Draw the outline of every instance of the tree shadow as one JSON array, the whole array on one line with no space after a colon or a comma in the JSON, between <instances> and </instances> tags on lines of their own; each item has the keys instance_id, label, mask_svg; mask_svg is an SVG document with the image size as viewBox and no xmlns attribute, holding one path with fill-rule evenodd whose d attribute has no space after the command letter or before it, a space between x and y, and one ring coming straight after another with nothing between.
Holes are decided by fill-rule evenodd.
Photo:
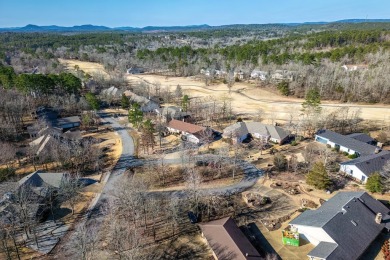
<instances>
[{"instance_id":1,"label":"tree shadow","mask_svg":"<svg viewBox=\"0 0 390 260\"><path fill-rule=\"evenodd\" d=\"M250 223L247 225L250 232L256 241L258 241L261 246L261 247L266 254L274 255L277 256L277 259L281 259L281 258L272 246L264 236L259 229L255 223Z\"/></svg>"}]
</instances>

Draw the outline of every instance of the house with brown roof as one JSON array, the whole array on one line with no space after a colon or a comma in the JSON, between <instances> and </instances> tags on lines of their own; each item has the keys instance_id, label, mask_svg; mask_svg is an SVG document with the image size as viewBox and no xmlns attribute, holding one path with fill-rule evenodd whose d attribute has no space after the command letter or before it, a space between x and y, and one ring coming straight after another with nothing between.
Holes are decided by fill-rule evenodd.
<instances>
[{"instance_id":1,"label":"house with brown roof","mask_svg":"<svg viewBox=\"0 0 390 260\"><path fill-rule=\"evenodd\" d=\"M174 119L169 122L167 126L167 130L172 133L178 133L182 135L182 139L193 143L200 143L203 139L208 138L212 136L213 132L210 128L201 126Z\"/></svg>"},{"instance_id":2,"label":"house with brown roof","mask_svg":"<svg viewBox=\"0 0 390 260\"><path fill-rule=\"evenodd\" d=\"M228 217L213 221L205 223L199 224L202 232L202 237L205 239L212 250L215 259L234 259L238 260L257 259L261 259L261 256L255 248L244 234L238 227L232 218Z\"/></svg>"}]
</instances>

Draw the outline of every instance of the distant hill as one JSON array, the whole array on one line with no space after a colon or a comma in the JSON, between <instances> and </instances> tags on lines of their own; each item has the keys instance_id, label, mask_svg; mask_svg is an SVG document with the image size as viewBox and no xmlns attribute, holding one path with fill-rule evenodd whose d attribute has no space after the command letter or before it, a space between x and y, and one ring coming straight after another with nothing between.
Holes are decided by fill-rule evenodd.
<instances>
[{"instance_id":1,"label":"distant hill","mask_svg":"<svg viewBox=\"0 0 390 260\"><path fill-rule=\"evenodd\" d=\"M104 26L89 25L91 24L68 27L54 25L46 26L41 26L30 24L23 27L5 28L0 28L0 32L53 32L57 33L74 32L95 32L116 31L139 32L162 32L185 31L199 31L211 29L222 29L226 28L235 29L248 28L271 27L295 27L309 25L316 25L343 24L370 23L390 23L390 19L347 19L331 22L315 22L293 23L258 24L237 24L216 26L212 26L205 24L200 25L178 26L147 26L142 28L125 26L112 28Z\"/></svg>"}]
</instances>

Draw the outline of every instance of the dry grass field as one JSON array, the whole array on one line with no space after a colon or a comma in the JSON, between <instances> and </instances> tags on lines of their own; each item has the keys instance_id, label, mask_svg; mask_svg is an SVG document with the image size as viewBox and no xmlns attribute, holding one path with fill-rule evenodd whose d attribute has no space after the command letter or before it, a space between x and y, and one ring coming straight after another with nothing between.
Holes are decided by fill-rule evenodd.
<instances>
[{"instance_id":1,"label":"dry grass field","mask_svg":"<svg viewBox=\"0 0 390 260\"><path fill-rule=\"evenodd\" d=\"M196 80L190 77L169 77L145 74L143 75L126 75L128 81L134 83L144 81L151 83L159 82L162 86L171 88L173 90L180 84L185 94L188 94L191 98L202 97L207 97L218 100L222 98L232 98L232 103L233 111L240 114L256 114L261 109L276 120L284 121L289 118L292 113L296 115L301 108L302 99L281 96L264 89L257 87L253 84L239 82L234 84L230 93L227 85L222 83L208 86L202 81ZM340 103L336 101L323 101L322 106L328 110L333 110L339 107L348 107L361 110L361 117L365 120L373 120L390 122L390 106L379 104L369 105L365 104L347 103ZM98 73L104 75L108 75L101 64L74 60L68 60L60 59L60 62L70 70L74 70L77 64L81 70L91 74Z\"/></svg>"}]
</instances>

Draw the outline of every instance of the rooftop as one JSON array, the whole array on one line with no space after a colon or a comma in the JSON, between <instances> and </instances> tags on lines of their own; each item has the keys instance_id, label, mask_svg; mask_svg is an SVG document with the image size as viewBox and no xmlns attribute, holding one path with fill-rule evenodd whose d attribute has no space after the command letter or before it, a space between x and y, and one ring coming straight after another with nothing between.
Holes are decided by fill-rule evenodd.
<instances>
[{"instance_id":1,"label":"rooftop","mask_svg":"<svg viewBox=\"0 0 390 260\"><path fill-rule=\"evenodd\" d=\"M173 119L168 123L168 127L171 128L184 132L190 133L193 134L198 133L205 130L205 127L192 124L178 120Z\"/></svg>"},{"instance_id":2,"label":"rooftop","mask_svg":"<svg viewBox=\"0 0 390 260\"><path fill-rule=\"evenodd\" d=\"M235 223L234 220L229 217L205 223L199 224L203 234L207 240L210 246L213 250L218 259L236 259L240 260L253 259L261 259L260 255L247 238L238 227ZM248 254L248 257L245 255Z\"/></svg>"},{"instance_id":3,"label":"rooftop","mask_svg":"<svg viewBox=\"0 0 390 260\"><path fill-rule=\"evenodd\" d=\"M381 213L385 218L388 217L389 209L365 192L340 192L316 210L307 210L289 223L293 225L320 227L336 242L332 244L320 244L307 255L322 258L325 254L327 259L358 259L364 252L372 242L388 224L383 222L378 225L375 221L375 217L377 213Z\"/></svg>"},{"instance_id":4,"label":"rooftop","mask_svg":"<svg viewBox=\"0 0 390 260\"><path fill-rule=\"evenodd\" d=\"M390 152L388 151L382 151L380 153L361 157L341 163L341 165L354 165L368 177L375 172L380 172L385 164L386 162L390 160Z\"/></svg>"},{"instance_id":5,"label":"rooftop","mask_svg":"<svg viewBox=\"0 0 390 260\"><path fill-rule=\"evenodd\" d=\"M321 130L317 132L317 136L319 136L329 140L330 141L344 147L351 149L356 152L357 152L361 155L367 155L376 153L377 147L358 140L349 136L342 135L332 131L328 130Z\"/></svg>"},{"instance_id":6,"label":"rooftop","mask_svg":"<svg viewBox=\"0 0 390 260\"><path fill-rule=\"evenodd\" d=\"M72 116L70 117L60 118L56 120L56 125L59 126L71 123L81 123L80 117L78 116Z\"/></svg>"}]
</instances>

